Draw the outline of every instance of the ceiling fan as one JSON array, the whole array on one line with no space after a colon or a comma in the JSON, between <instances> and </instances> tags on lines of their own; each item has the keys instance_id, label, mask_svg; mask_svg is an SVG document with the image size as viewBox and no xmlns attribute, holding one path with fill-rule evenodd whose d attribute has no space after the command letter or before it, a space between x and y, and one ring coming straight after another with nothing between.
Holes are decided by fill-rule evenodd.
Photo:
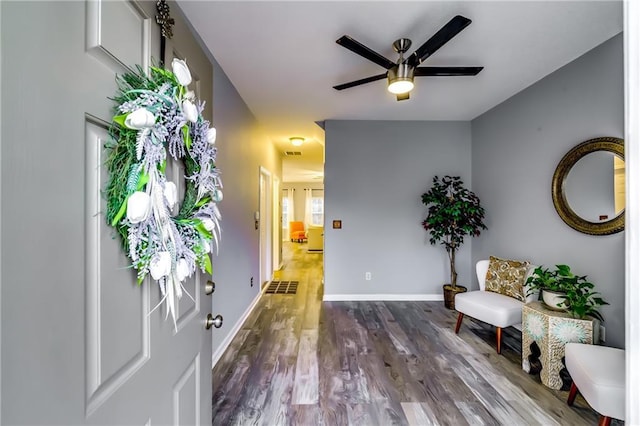
<instances>
[{"instance_id":1,"label":"ceiling fan","mask_svg":"<svg viewBox=\"0 0 640 426\"><path fill-rule=\"evenodd\" d=\"M410 47L412 43L410 39L404 37L393 42L393 48L399 55L397 62L393 62L347 35L344 35L335 41L342 46L388 70L388 72L334 86L335 90L341 90L387 78L388 82L388 90L396 95L398 101L409 99L409 93L414 87L413 81L415 76L473 76L479 73L484 67L419 67L425 60L465 28L472 22L469 18L457 15L421 46L405 59L403 55Z\"/></svg>"}]
</instances>

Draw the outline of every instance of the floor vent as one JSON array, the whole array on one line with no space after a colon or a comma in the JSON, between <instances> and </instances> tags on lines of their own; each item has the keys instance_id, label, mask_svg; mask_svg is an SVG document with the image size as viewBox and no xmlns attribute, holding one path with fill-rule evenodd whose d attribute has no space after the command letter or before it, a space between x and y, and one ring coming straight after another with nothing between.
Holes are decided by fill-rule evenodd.
<instances>
[{"instance_id":1,"label":"floor vent","mask_svg":"<svg viewBox=\"0 0 640 426\"><path fill-rule=\"evenodd\" d=\"M299 282L300 281L271 281L267 288L266 293L269 294L296 294Z\"/></svg>"}]
</instances>

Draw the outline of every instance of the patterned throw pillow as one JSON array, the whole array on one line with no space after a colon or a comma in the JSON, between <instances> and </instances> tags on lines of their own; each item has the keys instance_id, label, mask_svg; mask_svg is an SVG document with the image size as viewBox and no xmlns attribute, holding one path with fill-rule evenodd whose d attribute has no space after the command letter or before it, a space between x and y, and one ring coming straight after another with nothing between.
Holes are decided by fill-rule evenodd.
<instances>
[{"instance_id":1,"label":"patterned throw pillow","mask_svg":"<svg viewBox=\"0 0 640 426\"><path fill-rule=\"evenodd\" d=\"M514 298L521 301L525 301L525 296L523 287L525 283L525 279L530 263L527 261L520 261L508 260L490 256L490 260L485 283L485 290L494 292Z\"/></svg>"}]
</instances>

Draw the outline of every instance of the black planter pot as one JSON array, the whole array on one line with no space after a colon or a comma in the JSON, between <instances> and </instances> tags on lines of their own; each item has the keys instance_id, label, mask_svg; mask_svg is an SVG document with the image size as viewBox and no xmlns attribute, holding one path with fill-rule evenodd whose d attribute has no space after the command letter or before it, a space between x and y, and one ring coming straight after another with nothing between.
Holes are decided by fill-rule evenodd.
<instances>
[{"instance_id":1,"label":"black planter pot","mask_svg":"<svg viewBox=\"0 0 640 426\"><path fill-rule=\"evenodd\" d=\"M455 298L456 294L466 292L468 288L461 286L457 285L454 289L450 284L444 284L443 287L444 299L444 303L445 307L451 310L455 310Z\"/></svg>"}]
</instances>

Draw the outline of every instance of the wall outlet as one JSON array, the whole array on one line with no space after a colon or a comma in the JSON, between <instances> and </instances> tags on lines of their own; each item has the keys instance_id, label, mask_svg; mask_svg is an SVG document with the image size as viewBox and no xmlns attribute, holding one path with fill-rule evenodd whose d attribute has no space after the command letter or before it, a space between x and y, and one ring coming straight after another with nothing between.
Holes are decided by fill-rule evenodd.
<instances>
[{"instance_id":1,"label":"wall outlet","mask_svg":"<svg viewBox=\"0 0 640 426\"><path fill-rule=\"evenodd\" d=\"M605 342L605 330L606 332L604 325L600 325L599 333L599 337L601 342Z\"/></svg>"},{"instance_id":2,"label":"wall outlet","mask_svg":"<svg viewBox=\"0 0 640 426\"><path fill-rule=\"evenodd\" d=\"M254 279L252 276L250 279L250 285L252 288L254 283Z\"/></svg>"},{"instance_id":3,"label":"wall outlet","mask_svg":"<svg viewBox=\"0 0 640 426\"><path fill-rule=\"evenodd\" d=\"M371 272L365 272L365 280L369 281L370 279L371 281L372 277Z\"/></svg>"}]
</instances>

